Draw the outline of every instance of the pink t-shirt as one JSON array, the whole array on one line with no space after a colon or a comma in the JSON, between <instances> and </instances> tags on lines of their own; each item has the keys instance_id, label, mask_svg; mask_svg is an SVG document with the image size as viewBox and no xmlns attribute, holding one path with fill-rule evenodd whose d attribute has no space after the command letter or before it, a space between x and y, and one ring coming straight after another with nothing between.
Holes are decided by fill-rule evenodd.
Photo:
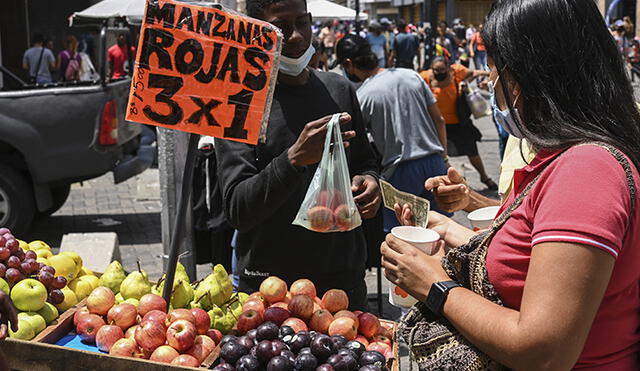
<instances>
[{"instance_id":1,"label":"pink t-shirt","mask_svg":"<svg viewBox=\"0 0 640 371\"><path fill-rule=\"evenodd\" d=\"M571 147L560 158L551 162L560 152L542 152L526 167L514 173L514 190L503 206L501 212L515 199L515 194L520 192L544 169L543 174L524 201L492 239L487 254L487 267L489 280L495 286L506 307L519 310L521 302L532 249L536 244L546 242L569 242L582 244L605 251L616 259L610 282L587 339L583 352L575 365L575 369L629 371L640 370L640 177L632 163L635 184L637 188L635 207L630 221L631 208L629 187L623 168L606 149L592 145Z\"/></svg>"}]
</instances>

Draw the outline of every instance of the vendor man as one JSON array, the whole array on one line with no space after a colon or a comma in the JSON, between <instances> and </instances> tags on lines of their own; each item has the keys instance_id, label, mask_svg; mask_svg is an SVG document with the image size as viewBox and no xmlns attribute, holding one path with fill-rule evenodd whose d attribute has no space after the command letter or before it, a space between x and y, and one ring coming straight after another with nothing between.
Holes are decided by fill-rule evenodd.
<instances>
[{"instance_id":1,"label":"vendor man","mask_svg":"<svg viewBox=\"0 0 640 371\"><path fill-rule=\"evenodd\" d=\"M299 278L310 278L316 285L319 297L330 288L342 288L349 296L351 309L366 308L365 264L367 252L363 233L360 227L349 232L317 233L291 224L303 200L322 155L327 125L331 114L342 113L341 124L344 139L350 145L346 148L355 201L363 218L375 217L380 205L381 197L378 185L375 157L367 139L356 94L349 82L338 74L319 72L306 67L314 51L311 45L311 16L307 9L305 0L247 0L247 14L271 23L282 30L284 38L279 73L268 125L266 143L255 146L216 139L216 153L226 215L229 221L238 231L236 250L240 279L239 290L246 292L257 291L262 280L270 275L276 275L290 283Z\"/></svg>"}]
</instances>

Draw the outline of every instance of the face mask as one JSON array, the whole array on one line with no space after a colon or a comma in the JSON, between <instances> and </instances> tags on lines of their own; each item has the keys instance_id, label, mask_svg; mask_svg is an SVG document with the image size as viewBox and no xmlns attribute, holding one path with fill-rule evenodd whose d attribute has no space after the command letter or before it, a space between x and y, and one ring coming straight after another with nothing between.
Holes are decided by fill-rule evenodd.
<instances>
[{"instance_id":1,"label":"face mask","mask_svg":"<svg viewBox=\"0 0 640 371\"><path fill-rule=\"evenodd\" d=\"M444 81L448 76L448 72L444 72L442 73L434 73L434 78L438 81Z\"/></svg>"},{"instance_id":2,"label":"face mask","mask_svg":"<svg viewBox=\"0 0 640 371\"><path fill-rule=\"evenodd\" d=\"M315 53L315 48L310 44L308 48L303 55L297 58L292 58L281 55L280 57L279 72L289 76L296 76L300 75L307 66L309 62Z\"/></svg>"},{"instance_id":3,"label":"face mask","mask_svg":"<svg viewBox=\"0 0 640 371\"><path fill-rule=\"evenodd\" d=\"M499 78L494 82L488 84L490 92L490 100L494 119L498 124L504 128L506 132L515 137L521 139L525 136L517 125L515 119L511 113L509 109L504 110L500 110L496 102L495 91L495 86ZM515 105L519 96L513 101L514 111L518 116L519 114L517 108L515 108Z\"/></svg>"}]
</instances>

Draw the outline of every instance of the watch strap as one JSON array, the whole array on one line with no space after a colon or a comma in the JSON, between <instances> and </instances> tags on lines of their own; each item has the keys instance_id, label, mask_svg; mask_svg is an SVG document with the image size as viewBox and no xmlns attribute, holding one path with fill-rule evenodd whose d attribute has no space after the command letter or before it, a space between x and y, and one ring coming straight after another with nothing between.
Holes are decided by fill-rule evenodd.
<instances>
[{"instance_id":1,"label":"watch strap","mask_svg":"<svg viewBox=\"0 0 640 371\"><path fill-rule=\"evenodd\" d=\"M424 304L437 316L441 316L441 312L448 295L448 293L452 288L459 287L463 287L458 282L451 280L445 281L437 282L433 283L430 290L426 300Z\"/></svg>"}]
</instances>

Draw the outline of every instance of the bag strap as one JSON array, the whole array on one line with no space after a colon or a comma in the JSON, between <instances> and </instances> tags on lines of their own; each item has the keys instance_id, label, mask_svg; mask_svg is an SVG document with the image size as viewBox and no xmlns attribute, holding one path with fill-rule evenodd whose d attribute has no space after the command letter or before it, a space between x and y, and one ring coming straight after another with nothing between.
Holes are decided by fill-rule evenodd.
<instances>
[{"instance_id":1,"label":"bag strap","mask_svg":"<svg viewBox=\"0 0 640 371\"><path fill-rule=\"evenodd\" d=\"M34 78L36 80L39 73L39 69L41 65L43 54L45 50L45 46L43 45L41 49L41 51L38 63L36 68L36 72Z\"/></svg>"}]
</instances>

